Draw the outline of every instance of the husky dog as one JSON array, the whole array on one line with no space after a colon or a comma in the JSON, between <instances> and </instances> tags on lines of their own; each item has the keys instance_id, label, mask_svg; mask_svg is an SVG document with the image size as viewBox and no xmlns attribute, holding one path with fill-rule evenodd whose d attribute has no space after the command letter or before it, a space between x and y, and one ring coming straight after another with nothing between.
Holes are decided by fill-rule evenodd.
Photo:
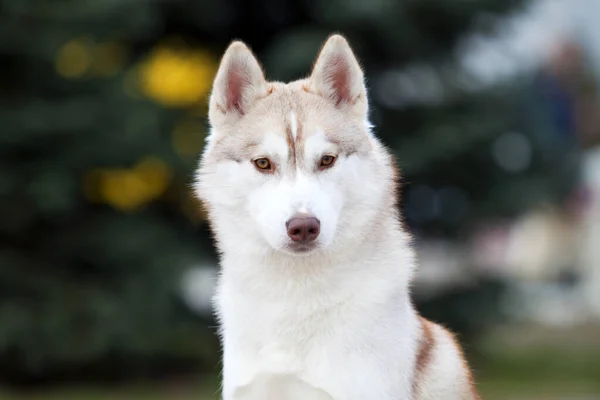
<instances>
[{"instance_id":1,"label":"husky dog","mask_svg":"<svg viewBox=\"0 0 600 400\"><path fill-rule=\"evenodd\" d=\"M451 332L418 316L411 302L409 288L416 261L409 234L403 229L397 206L397 176L393 158L370 130L367 95L363 73L346 39L334 34L325 42L309 78L289 83L267 82L256 58L243 42L233 42L223 56L210 99L209 114L211 129L197 175L196 192L205 205L221 257L221 269L215 301L223 348L223 400L439 400L478 399L464 357Z\"/></svg>"}]
</instances>

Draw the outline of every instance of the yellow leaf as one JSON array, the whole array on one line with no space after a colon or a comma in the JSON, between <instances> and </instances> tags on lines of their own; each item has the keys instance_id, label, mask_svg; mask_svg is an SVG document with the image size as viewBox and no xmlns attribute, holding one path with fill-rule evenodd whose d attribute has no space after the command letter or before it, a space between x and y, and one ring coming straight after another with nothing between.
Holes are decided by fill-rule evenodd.
<instances>
[{"instance_id":1,"label":"yellow leaf","mask_svg":"<svg viewBox=\"0 0 600 400\"><path fill-rule=\"evenodd\" d=\"M62 46L59 51L55 63L56 72L66 78L77 78L83 76L89 68L92 58L92 54L91 47L88 41L84 39L73 39Z\"/></svg>"},{"instance_id":2,"label":"yellow leaf","mask_svg":"<svg viewBox=\"0 0 600 400\"><path fill-rule=\"evenodd\" d=\"M148 202L151 198L146 185L136 174L126 169L115 169L105 173L102 181L101 192L105 202L118 209L125 212L132 212Z\"/></svg>"},{"instance_id":3,"label":"yellow leaf","mask_svg":"<svg viewBox=\"0 0 600 400\"><path fill-rule=\"evenodd\" d=\"M140 81L141 91L148 97L166 106L177 107L185 107L199 103L209 93L217 65L215 60L206 52L181 46L173 47L166 47L162 46L155 49L141 66L140 71Z\"/></svg>"},{"instance_id":4,"label":"yellow leaf","mask_svg":"<svg viewBox=\"0 0 600 400\"><path fill-rule=\"evenodd\" d=\"M169 185L171 177L171 172L169 167L160 159L152 157L147 157L137 164L133 171L139 180L140 179L145 185L145 189L148 195L153 199L162 195Z\"/></svg>"},{"instance_id":5,"label":"yellow leaf","mask_svg":"<svg viewBox=\"0 0 600 400\"><path fill-rule=\"evenodd\" d=\"M147 157L142 160L132 169L119 168L97 169L91 171L86 174L83 181L85 195L90 201L106 203L124 212L134 211L156 199L164 193L170 183L172 173L169 167L162 160L152 157Z\"/></svg>"}]
</instances>

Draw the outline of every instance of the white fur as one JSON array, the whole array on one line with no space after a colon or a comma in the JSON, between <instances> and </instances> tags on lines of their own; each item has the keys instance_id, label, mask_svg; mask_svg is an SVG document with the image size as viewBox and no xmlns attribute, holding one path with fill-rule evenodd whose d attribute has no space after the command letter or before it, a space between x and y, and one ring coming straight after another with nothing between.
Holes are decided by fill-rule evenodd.
<instances>
[{"instance_id":1,"label":"white fur","mask_svg":"<svg viewBox=\"0 0 600 400\"><path fill-rule=\"evenodd\" d=\"M253 110L246 96L233 93L243 99L249 116L240 116L239 109L211 108L212 133L198 176L196 191L208 206L213 229L221 252L221 271L215 302L223 345L223 400L413 400L416 358L422 333L422 324L412 306L409 296L409 286L415 262L408 235L401 229L393 208L392 167L383 147L368 129L354 134L364 135L360 151L341 155L339 142L329 140L322 125L302 121L304 141L297 163L290 162L290 150L283 133L268 129L281 129L278 113L266 106L265 111ZM327 43L308 85L346 112L345 119L357 119L356 126L371 127L366 118L366 96L361 72L345 40L334 37ZM442 339L432 356L438 364L433 368L419 399L468 399L463 384L455 391L451 383L459 373L465 376L456 347L451 349ZM299 256L287 250L286 221L299 212L314 215L321 223L317 250ZM224 137L226 128L234 135L248 130L253 133L252 149L242 161L214 156L218 139ZM238 68L225 55L212 98L224 104L230 102L220 82L227 79L229 68ZM267 156L275 166L274 173L259 172L250 160ZM339 155L333 167L323 170L317 168L322 157L329 154ZM297 138L299 123L295 111L287 111L293 137ZM324 59L333 55L340 68L348 68L352 79L342 79L344 75ZM255 66L235 44L234 59ZM244 146L244 136L240 136L233 146ZM321 108L315 106L315 113L304 113L312 118ZM257 89L246 87L248 93L255 94ZM253 79L261 75L251 68ZM352 88L341 87L339 82L349 84ZM338 113L331 107L332 119ZM340 64L339 57L348 57Z\"/></svg>"},{"instance_id":2,"label":"white fur","mask_svg":"<svg viewBox=\"0 0 600 400\"><path fill-rule=\"evenodd\" d=\"M388 243L381 247L371 243L370 249L363 245L358 249L344 249L348 254L337 257L325 256L294 257L272 255L254 260L246 255L255 251L256 243L249 243L242 233L236 237L240 246L236 254L225 253L222 262L222 272L216 302L223 329L224 361L224 400L235 399L237 391L255 382L260 385L265 376L271 376L276 382L278 376L285 374L293 376L311 386L327 393L334 399L409 399L419 325L408 299L406 284L412 256L407 248L398 245L394 251Z\"/></svg>"}]
</instances>

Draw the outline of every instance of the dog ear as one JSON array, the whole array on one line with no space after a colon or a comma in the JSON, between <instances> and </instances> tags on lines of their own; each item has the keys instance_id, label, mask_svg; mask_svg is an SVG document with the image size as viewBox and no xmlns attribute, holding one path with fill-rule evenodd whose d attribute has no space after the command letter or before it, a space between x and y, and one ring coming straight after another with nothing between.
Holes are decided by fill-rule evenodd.
<instances>
[{"instance_id":1,"label":"dog ear","mask_svg":"<svg viewBox=\"0 0 600 400\"><path fill-rule=\"evenodd\" d=\"M210 100L210 114L214 115L217 113L240 116L246 113L247 111L257 99L266 95L268 91L267 84L263 72L259 63L251 51L243 42L235 41L227 49L221 61L219 69L216 75Z\"/></svg>"},{"instance_id":2,"label":"dog ear","mask_svg":"<svg viewBox=\"0 0 600 400\"><path fill-rule=\"evenodd\" d=\"M310 90L329 99L338 106L343 105L354 105L357 101L361 100L366 102L366 90L364 82L364 75L354 54L345 38L339 35L332 35L325 43L316 61L311 75L309 80Z\"/></svg>"}]
</instances>

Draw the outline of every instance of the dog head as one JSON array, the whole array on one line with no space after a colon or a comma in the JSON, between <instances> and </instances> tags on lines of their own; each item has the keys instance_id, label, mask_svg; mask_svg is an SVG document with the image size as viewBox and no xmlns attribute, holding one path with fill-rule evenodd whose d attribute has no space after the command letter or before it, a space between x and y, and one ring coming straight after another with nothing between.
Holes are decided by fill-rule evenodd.
<instances>
[{"instance_id":1,"label":"dog head","mask_svg":"<svg viewBox=\"0 0 600 400\"><path fill-rule=\"evenodd\" d=\"M233 42L225 53L215 79L209 107L211 129L198 173L196 192L207 206L212 225L219 243L230 242L232 246L239 249L246 245L296 255L332 250L340 246L351 246L368 236L379 212L394 196L394 174L389 155L370 132L367 95L362 71L347 41L337 34L328 39L319 55L309 78L289 83L267 82L259 63L245 44Z\"/></svg>"}]
</instances>

